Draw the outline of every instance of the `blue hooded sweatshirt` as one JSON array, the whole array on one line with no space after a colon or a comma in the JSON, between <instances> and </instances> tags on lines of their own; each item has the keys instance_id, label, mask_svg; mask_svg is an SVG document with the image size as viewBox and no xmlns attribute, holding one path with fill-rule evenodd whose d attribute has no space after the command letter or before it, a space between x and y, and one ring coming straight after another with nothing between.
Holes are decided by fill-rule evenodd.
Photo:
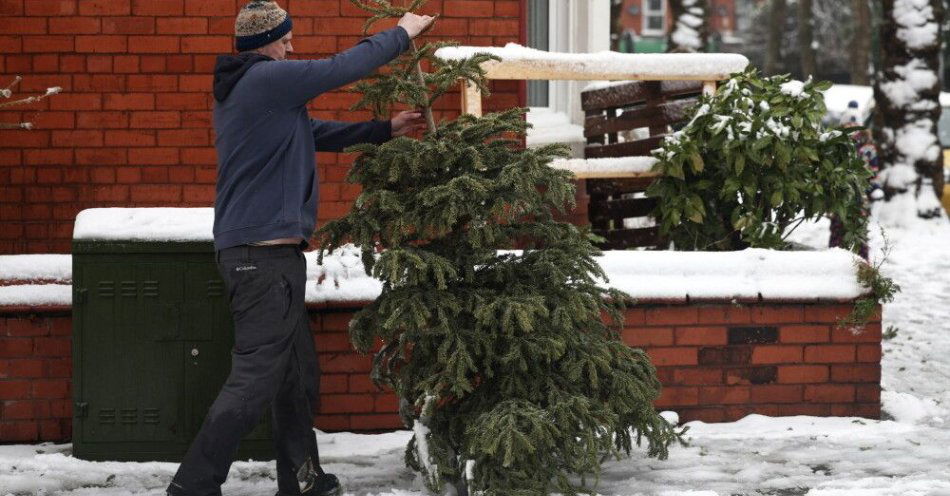
<instances>
[{"instance_id":1,"label":"blue hooded sweatshirt","mask_svg":"<svg viewBox=\"0 0 950 496\"><path fill-rule=\"evenodd\" d=\"M359 143L382 143L392 138L390 121L374 121L351 123L310 119L305 106L318 95L359 80L395 58L409 47L410 39L404 28L396 27L361 40L356 46L327 59L279 61L251 52L219 57L215 68L214 87L215 103L213 113L218 167L213 234L216 250L271 239L302 237L307 244L315 228L318 194L315 151L334 152Z\"/></svg>"}]
</instances>

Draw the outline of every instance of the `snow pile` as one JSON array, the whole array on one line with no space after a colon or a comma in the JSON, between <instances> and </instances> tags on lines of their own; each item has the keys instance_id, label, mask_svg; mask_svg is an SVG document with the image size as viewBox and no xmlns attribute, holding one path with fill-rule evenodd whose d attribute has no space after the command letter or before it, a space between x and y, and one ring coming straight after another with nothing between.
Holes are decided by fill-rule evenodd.
<instances>
[{"instance_id":1,"label":"snow pile","mask_svg":"<svg viewBox=\"0 0 950 496\"><path fill-rule=\"evenodd\" d=\"M96 208L82 211L77 216L74 228L74 239L95 240L173 241L213 241L213 230L214 213L213 208Z\"/></svg>"},{"instance_id":2,"label":"snow pile","mask_svg":"<svg viewBox=\"0 0 950 496\"><path fill-rule=\"evenodd\" d=\"M526 47L513 43L509 43L502 47L459 46L441 48L435 52L435 56L444 60L459 60L469 58L479 53L491 54L501 58L503 63L513 63L522 68L571 73L575 79L634 79L651 80L674 79L704 79L713 80L726 79L730 73L742 71L749 63L747 58L738 54L707 54L703 53L661 54L631 54L607 51L592 53L571 53L549 52ZM513 69L505 74L517 80L518 71Z\"/></svg>"},{"instance_id":3,"label":"snow pile","mask_svg":"<svg viewBox=\"0 0 950 496\"><path fill-rule=\"evenodd\" d=\"M857 123L862 124L866 122L869 117L874 106L873 88L866 86L835 84L823 93L825 103L828 115L834 124L842 122L845 114L853 114ZM849 109L848 104L853 101L857 102L859 106L855 109Z\"/></svg>"},{"instance_id":4,"label":"snow pile","mask_svg":"<svg viewBox=\"0 0 950 496\"><path fill-rule=\"evenodd\" d=\"M935 43L937 38L938 30L930 0L894 0L893 15L898 27L896 36L910 48L916 50L925 48Z\"/></svg>"},{"instance_id":5,"label":"snow pile","mask_svg":"<svg viewBox=\"0 0 950 496\"><path fill-rule=\"evenodd\" d=\"M808 98L808 94L804 92L804 82L796 80L792 80L785 83L781 84L780 88L782 93L800 99Z\"/></svg>"},{"instance_id":6,"label":"snow pile","mask_svg":"<svg viewBox=\"0 0 950 496\"><path fill-rule=\"evenodd\" d=\"M31 284L25 285L0 286L0 306L43 306L48 305L61 306L69 306L72 302L72 286L68 284Z\"/></svg>"},{"instance_id":7,"label":"snow pile","mask_svg":"<svg viewBox=\"0 0 950 496\"><path fill-rule=\"evenodd\" d=\"M626 292L635 298L648 299L681 300L689 299L712 300L732 299L799 300L829 299L838 300L853 299L865 293L856 278L856 256L844 250L784 252L759 249L748 249L736 252L607 251L598 261L609 277L609 286Z\"/></svg>"},{"instance_id":8,"label":"snow pile","mask_svg":"<svg viewBox=\"0 0 950 496\"><path fill-rule=\"evenodd\" d=\"M527 130L526 145L532 147L555 143L586 143L583 126L573 124L565 113L558 112L546 107L531 107L526 115L527 122L533 126Z\"/></svg>"},{"instance_id":9,"label":"snow pile","mask_svg":"<svg viewBox=\"0 0 950 496\"><path fill-rule=\"evenodd\" d=\"M70 281L72 272L71 255L45 254L37 255L0 255L0 281Z\"/></svg>"},{"instance_id":10,"label":"snow pile","mask_svg":"<svg viewBox=\"0 0 950 496\"><path fill-rule=\"evenodd\" d=\"M374 300L382 292L382 282L368 275L362 262L360 248L350 244L342 247L324 256L322 265L317 264L318 252L306 252L307 265L306 302L311 303L344 302L357 302Z\"/></svg>"},{"instance_id":11,"label":"snow pile","mask_svg":"<svg viewBox=\"0 0 950 496\"><path fill-rule=\"evenodd\" d=\"M612 177L622 174L648 174L658 159L651 157L631 156L629 157L590 159L554 159L548 166L557 169L569 170L579 177Z\"/></svg>"}]
</instances>

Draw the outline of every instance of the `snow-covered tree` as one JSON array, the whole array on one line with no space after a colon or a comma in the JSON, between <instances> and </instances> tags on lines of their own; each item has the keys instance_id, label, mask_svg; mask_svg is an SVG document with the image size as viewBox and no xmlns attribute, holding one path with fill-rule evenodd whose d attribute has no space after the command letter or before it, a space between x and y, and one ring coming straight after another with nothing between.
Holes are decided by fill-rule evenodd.
<instances>
[{"instance_id":1,"label":"snow-covered tree","mask_svg":"<svg viewBox=\"0 0 950 496\"><path fill-rule=\"evenodd\" d=\"M708 0L669 0L673 21L673 27L669 33L667 43L667 52L700 52L705 51L708 45L709 28L708 24L709 12L709 5Z\"/></svg>"},{"instance_id":2,"label":"snow-covered tree","mask_svg":"<svg viewBox=\"0 0 950 496\"><path fill-rule=\"evenodd\" d=\"M882 66L876 77L874 91L876 103L875 130L879 144L882 167L881 177L887 201L881 210L882 220L891 223L903 223L909 215L927 218L942 216L942 210L939 198L943 183L942 170L942 156L937 134L937 124L941 110L939 103L940 81L938 74L940 64L941 28L944 18L943 0L883 0L883 20L881 28Z\"/></svg>"},{"instance_id":3,"label":"snow-covered tree","mask_svg":"<svg viewBox=\"0 0 950 496\"><path fill-rule=\"evenodd\" d=\"M384 283L380 296L355 316L349 331L357 350L367 352L382 344L374 359L373 377L377 384L393 387L401 402L401 417L415 434L406 449L406 463L421 474L427 487L435 493L524 496L552 493L575 494L597 479L602 461L631 451L634 443L647 442L649 455L663 457L680 435L652 406L661 385L645 352L624 345L617 334L626 295L598 285L604 274L593 257L598 253L586 230L555 220L553 212L575 202L571 173L547 166L552 159L568 153L562 144L526 149L519 141L526 131L523 108L477 117L465 114L455 121L433 122L420 140L401 136L381 145L360 145L349 149L360 153L347 179L363 187L349 214L321 228L325 250L351 242L361 247L366 270ZM450 60L432 57L441 44L430 43L412 50L356 89L364 93L357 105L387 116L394 103L425 109L463 80L487 90L480 64L493 58L485 55ZM413 0L404 9L384 0L353 1L375 15L367 24L419 8L425 0ZM432 72L423 73L419 62L428 62Z\"/></svg>"}]
</instances>

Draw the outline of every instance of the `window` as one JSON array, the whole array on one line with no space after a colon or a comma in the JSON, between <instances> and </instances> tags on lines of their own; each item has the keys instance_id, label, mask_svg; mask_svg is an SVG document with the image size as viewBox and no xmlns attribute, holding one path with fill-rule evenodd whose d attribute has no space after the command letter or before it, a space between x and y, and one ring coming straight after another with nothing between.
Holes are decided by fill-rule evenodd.
<instances>
[{"instance_id":1,"label":"window","mask_svg":"<svg viewBox=\"0 0 950 496\"><path fill-rule=\"evenodd\" d=\"M549 0L529 0L528 7L528 47L544 50L550 50L549 38L550 10ZM547 81L527 81L527 103L529 107L547 107L549 103L549 86Z\"/></svg>"},{"instance_id":2,"label":"window","mask_svg":"<svg viewBox=\"0 0 950 496\"><path fill-rule=\"evenodd\" d=\"M643 4L642 23L643 21L642 34L647 35L664 35L666 32L666 9L665 0L642 0Z\"/></svg>"}]
</instances>

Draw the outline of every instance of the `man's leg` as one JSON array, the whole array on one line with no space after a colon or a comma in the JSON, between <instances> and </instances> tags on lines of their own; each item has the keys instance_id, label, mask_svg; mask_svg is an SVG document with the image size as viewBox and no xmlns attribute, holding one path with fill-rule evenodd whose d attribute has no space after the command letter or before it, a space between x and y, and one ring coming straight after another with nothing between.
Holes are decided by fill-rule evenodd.
<instances>
[{"instance_id":1,"label":"man's leg","mask_svg":"<svg viewBox=\"0 0 950 496\"><path fill-rule=\"evenodd\" d=\"M167 491L174 496L218 496L241 439L255 427L280 388L291 360L297 334L295 330L302 314L291 311L294 298L291 281L299 277L301 259L298 251L281 246L249 250L240 247L221 251L219 269L227 287L235 328L235 346L232 352L232 365L230 374L208 413Z\"/></svg>"},{"instance_id":2,"label":"man's leg","mask_svg":"<svg viewBox=\"0 0 950 496\"><path fill-rule=\"evenodd\" d=\"M310 467L318 474L324 474L320 465L316 439L313 430L313 413L318 406L320 371L317 356L309 323L309 316L302 297L304 293L304 278L292 281L294 295L301 294L300 300L294 299L295 310L301 316L296 326L294 350L283 382L272 407L273 430L277 459L278 486L280 493L290 495L299 493L298 479L299 471L310 461ZM305 264L302 273L305 275Z\"/></svg>"}]
</instances>

